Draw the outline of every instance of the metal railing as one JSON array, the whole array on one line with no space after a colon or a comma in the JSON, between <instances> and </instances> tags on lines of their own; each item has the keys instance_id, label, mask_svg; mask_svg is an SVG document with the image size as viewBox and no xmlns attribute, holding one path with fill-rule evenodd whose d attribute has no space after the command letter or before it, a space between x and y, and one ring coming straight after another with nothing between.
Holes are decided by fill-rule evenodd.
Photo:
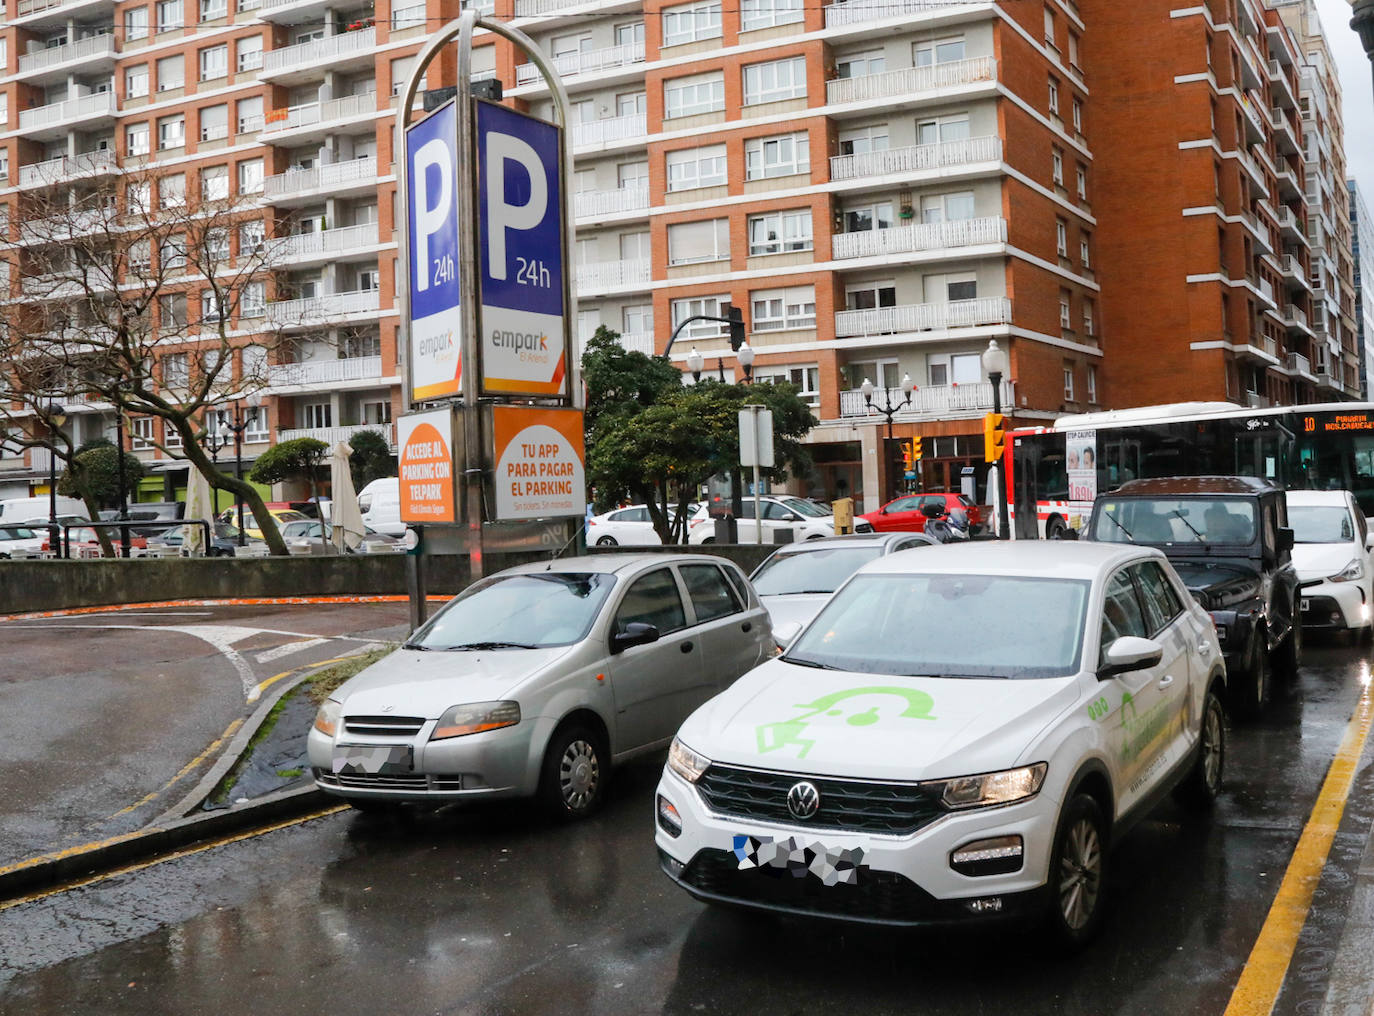
<instances>
[{"instance_id":1,"label":"metal railing","mask_svg":"<svg viewBox=\"0 0 1374 1016\"><path fill-rule=\"evenodd\" d=\"M296 168L281 174L264 178L264 195L269 198L278 198L288 194L312 191L359 181L375 180L377 173L377 163L374 155L336 163L330 163L306 169Z\"/></svg>"},{"instance_id":2,"label":"metal railing","mask_svg":"<svg viewBox=\"0 0 1374 1016\"><path fill-rule=\"evenodd\" d=\"M394 424L368 424L322 428L304 428L284 429L278 432L278 443L303 437L308 437L323 441L332 447L341 441L348 441L362 431L378 431L382 433L390 446L395 447L395 431Z\"/></svg>"},{"instance_id":3,"label":"metal railing","mask_svg":"<svg viewBox=\"0 0 1374 1016\"><path fill-rule=\"evenodd\" d=\"M962 5L944 0L851 0L851 2L830 4L824 7L826 27L831 28L874 20L901 17L934 11L947 12ZM966 6L986 6L972 3Z\"/></svg>"},{"instance_id":4,"label":"metal railing","mask_svg":"<svg viewBox=\"0 0 1374 1016\"><path fill-rule=\"evenodd\" d=\"M574 280L578 291L599 292L626 286L647 285L650 279L650 260L645 259L620 260L576 265L574 269Z\"/></svg>"},{"instance_id":5,"label":"metal railing","mask_svg":"<svg viewBox=\"0 0 1374 1016\"><path fill-rule=\"evenodd\" d=\"M638 42L567 54L553 58L552 63L561 78L631 65L645 60L645 43ZM533 63L517 65L516 76L517 85L529 84L541 80L541 74Z\"/></svg>"},{"instance_id":6,"label":"metal railing","mask_svg":"<svg viewBox=\"0 0 1374 1016\"><path fill-rule=\"evenodd\" d=\"M649 205L649 192L647 186L621 188L611 190L587 191L576 193L573 200L576 217L581 218L613 214L620 212L647 209Z\"/></svg>"},{"instance_id":7,"label":"metal railing","mask_svg":"<svg viewBox=\"0 0 1374 1016\"><path fill-rule=\"evenodd\" d=\"M643 138L647 133L647 123L645 114L631 114L583 122L572 125L574 147L584 147L635 138Z\"/></svg>"},{"instance_id":8,"label":"metal railing","mask_svg":"<svg viewBox=\"0 0 1374 1016\"><path fill-rule=\"evenodd\" d=\"M105 56L114 56L117 51L113 34L103 34L81 39L72 44L65 44L44 49L37 52L20 55L18 61L18 72L22 74L34 72L70 61Z\"/></svg>"},{"instance_id":9,"label":"metal railing","mask_svg":"<svg viewBox=\"0 0 1374 1016\"><path fill-rule=\"evenodd\" d=\"M940 303L930 303L858 310L837 311L835 315L835 333L838 338L955 328L964 328L1007 323L1011 321L1011 306L1009 298L988 297L969 300Z\"/></svg>"},{"instance_id":10,"label":"metal railing","mask_svg":"<svg viewBox=\"0 0 1374 1016\"><path fill-rule=\"evenodd\" d=\"M1306 374L1310 373L1310 363L1308 359L1305 355L1294 352L1287 353L1286 363L1287 369L1291 371Z\"/></svg>"},{"instance_id":11,"label":"metal railing","mask_svg":"<svg viewBox=\"0 0 1374 1016\"><path fill-rule=\"evenodd\" d=\"M363 224L294 235L273 240L273 256L285 259L304 257L377 245L379 241L378 223L371 222Z\"/></svg>"},{"instance_id":12,"label":"metal railing","mask_svg":"<svg viewBox=\"0 0 1374 1016\"><path fill-rule=\"evenodd\" d=\"M66 156L20 167L19 184L24 187L38 186L59 181L65 178L89 173L112 172L118 167L113 151L98 151L72 156Z\"/></svg>"},{"instance_id":13,"label":"metal railing","mask_svg":"<svg viewBox=\"0 0 1374 1016\"><path fill-rule=\"evenodd\" d=\"M989 382L922 387L913 391L910 405L896 414L896 418L956 412L969 412L990 410L993 405L993 385ZM840 391L840 409L842 417L861 417L870 416L880 421L885 418L880 414L871 412L866 404L861 390ZM1001 384L1000 403L1004 407L1014 405L1012 384L1004 380ZM898 405L904 400L904 394L900 387L886 391L891 405ZM875 393L874 404L882 404L880 393Z\"/></svg>"},{"instance_id":14,"label":"metal railing","mask_svg":"<svg viewBox=\"0 0 1374 1016\"><path fill-rule=\"evenodd\" d=\"M264 115L262 135L265 140L269 140L272 133L369 114L376 113L376 92L369 92L286 108L277 108Z\"/></svg>"},{"instance_id":15,"label":"metal railing","mask_svg":"<svg viewBox=\"0 0 1374 1016\"><path fill-rule=\"evenodd\" d=\"M985 136L954 141L831 157L831 179L835 181L921 171L988 161L1000 161L1002 154L1001 138L997 136Z\"/></svg>"},{"instance_id":16,"label":"metal railing","mask_svg":"<svg viewBox=\"0 0 1374 1016\"><path fill-rule=\"evenodd\" d=\"M991 55L920 67L905 68L852 78L829 80L826 85L826 100L830 105L864 100L881 99L917 92L939 90L963 85L992 81L996 79L996 61Z\"/></svg>"},{"instance_id":17,"label":"metal railing","mask_svg":"<svg viewBox=\"0 0 1374 1016\"><path fill-rule=\"evenodd\" d=\"M269 370L269 384L275 388L329 384L349 381L379 379L383 377L381 356L359 357L272 365Z\"/></svg>"},{"instance_id":18,"label":"metal railing","mask_svg":"<svg viewBox=\"0 0 1374 1016\"><path fill-rule=\"evenodd\" d=\"M1006 222L1000 217L985 217L951 222L918 224L874 230L837 234L833 238L833 258L841 259L1006 242Z\"/></svg>"},{"instance_id":19,"label":"metal railing","mask_svg":"<svg viewBox=\"0 0 1374 1016\"><path fill-rule=\"evenodd\" d=\"M114 92L102 92L90 94L73 99L20 111L19 124L21 130L31 130L59 124L65 121L100 115L113 115L118 111Z\"/></svg>"},{"instance_id":20,"label":"metal railing","mask_svg":"<svg viewBox=\"0 0 1374 1016\"><path fill-rule=\"evenodd\" d=\"M278 72L298 65L317 66L374 49L376 44L376 27L369 27L279 49L266 51L263 55L262 73L267 74Z\"/></svg>"},{"instance_id":21,"label":"metal railing","mask_svg":"<svg viewBox=\"0 0 1374 1016\"><path fill-rule=\"evenodd\" d=\"M330 294L317 297L274 302L266 306L264 315L272 326L280 328L318 324L360 313L377 313L380 308L380 296L377 290L360 291ZM277 367L272 369L273 384L298 382L277 381ZM280 366L285 367L317 366L313 364L289 364ZM377 361L375 374L365 376L380 376L380 360ZM326 363L351 363L355 360L339 360ZM359 367L339 369L364 369ZM338 380L350 379L339 376ZM355 358L360 361L367 358Z\"/></svg>"}]
</instances>

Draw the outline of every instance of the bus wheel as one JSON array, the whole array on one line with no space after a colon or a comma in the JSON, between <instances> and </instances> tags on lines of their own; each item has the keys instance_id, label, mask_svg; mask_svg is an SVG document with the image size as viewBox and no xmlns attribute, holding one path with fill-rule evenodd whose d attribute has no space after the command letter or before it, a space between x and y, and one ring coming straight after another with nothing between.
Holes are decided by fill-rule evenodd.
<instances>
[{"instance_id":1,"label":"bus wheel","mask_svg":"<svg viewBox=\"0 0 1374 1016\"><path fill-rule=\"evenodd\" d=\"M1056 515L1050 517L1046 524L1046 539L1051 540L1061 540L1068 528L1063 519Z\"/></svg>"}]
</instances>

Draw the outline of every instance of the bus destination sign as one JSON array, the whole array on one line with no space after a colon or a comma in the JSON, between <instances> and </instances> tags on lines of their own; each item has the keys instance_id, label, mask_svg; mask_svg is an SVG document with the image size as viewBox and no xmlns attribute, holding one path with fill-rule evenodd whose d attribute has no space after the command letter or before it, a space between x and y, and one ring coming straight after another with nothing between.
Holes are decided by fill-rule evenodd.
<instances>
[{"instance_id":1,"label":"bus destination sign","mask_svg":"<svg viewBox=\"0 0 1374 1016\"><path fill-rule=\"evenodd\" d=\"M1369 413L1336 413L1320 419L1313 416L1303 416L1303 431L1307 433L1320 432L1328 433L1346 431L1374 431L1374 420Z\"/></svg>"}]
</instances>

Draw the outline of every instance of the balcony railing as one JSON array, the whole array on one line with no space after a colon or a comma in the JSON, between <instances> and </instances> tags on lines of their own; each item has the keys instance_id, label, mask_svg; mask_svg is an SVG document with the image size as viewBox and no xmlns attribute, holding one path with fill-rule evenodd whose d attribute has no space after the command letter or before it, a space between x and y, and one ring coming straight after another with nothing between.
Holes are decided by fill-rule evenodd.
<instances>
[{"instance_id":1,"label":"balcony railing","mask_svg":"<svg viewBox=\"0 0 1374 1016\"><path fill-rule=\"evenodd\" d=\"M586 0L516 0L515 16L519 18L556 15L568 10L590 8L594 10L602 4L590 3Z\"/></svg>"},{"instance_id":2,"label":"balcony railing","mask_svg":"<svg viewBox=\"0 0 1374 1016\"><path fill-rule=\"evenodd\" d=\"M330 359L273 365L269 371L269 380L272 387L294 387L362 380L380 379L382 375L382 363L380 355L338 359Z\"/></svg>"},{"instance_id":3,"label":"balcony railing","mask_svg":"<svg viewBox=\"0 0 1374 1016\"><path fill-rule=\"evenodd\" d=\"M576 287L579 291L598 292L629 286L647 285L650 278L650 262L648 258L582 264L575 266L574 275Z\"/></svg>"},{"instance_id":4,"label":"balcony railing","mask_svg":"<svg viewBox=\"0 0 1374 1016\"><path fill-rule=\"evenodd\" d=\"M376 32L374 26L364 29L338 34L309 42L268 51L263 54L262 73L269 74L300 66L318 66L340 59L372 50L376 44Z\"/></svg>"},{"instance_id":5,"label":"balcony railing","mask_svg":"<svg viewBox=\"0 0 1374 1016\"><path fill-rule=\"evenodd\" d=\"M1310 363L1308 359L1305 355L1293 352L1287 354L1286 366L1289 371L1306 374L1310 373Z\"/></svg>"},{"instance_id":6,"label":"balcony railing","mask_svg":"<svg viewBox=\"0 0 1374 1016\"><path fill-rule=\"evenodd\" d=\"M865 100L881 99L923 91L930 91L996 80L996 59L986 56L921 67L905 68L852 78L837 79L827 82L826 98L829 105Z\"/></svg>"},{"instance_id":7,"label":"balcony railing","mask_svg":"<svg viewBox=\"0 0 1374 1016\"><path fill-rule=\"evenodd\" d=\"M833 238L833 258L841 259L1006 242L1006 221L999 217L986 217L949 222L918 224L883 229L837 234Z\"/></svg>"},{"instance_id":8,"label":"balcony railing","mask_svg":"<svg viewBox=\"0 0 1374 1016\"><path fill-rule=\"evenodd\" d=\"M900 411L896 417L922 416L956 412L972 412L990 410L993 405L993 385L989 382L923 387L912 392L911 404ZM879 422L885 418L880 414L868 410L861 390L840 391L840 409L842 417L871 417ZM1012 385L1004 380L1001 384L1000 404L1005 407L1014 405ZM895 407L903 402L904 394L900 388L887 390L886 396ZM874 393L874 404L882 404L882 394Z\"/></svg>"},{"instance_id":9,"label":"balcony railing","mask_svg":"<svg viewBox=\"0 0 1374 1016\"><path fill-rule=\"evenodd\" d=\"M574 194L574 208L576 217L581 218L606 215L649 208L649 194L647 186L598 191L585 191Z\"/></svg>"},{"instance_id":10,"label":"balcony railing","mask_svg":"<svg viewBox=\"0 0 1374 1016\"><path fill-rule=\"evenodd\" d=\"M835 181L894 174L901 174L989 161L1000 161L1002 153L1001 139L996 135L852 155L831 157L831 179Z\"/></svg>"},{"instance_id":11,"label":"balcony railing","mask_svg":"<svg viewBox=\"0 0 1374 1016\"><path fill-rule=\"evenodd\" d=\"M1306 329L1308 325L1307 317L1304 311L1296 305L1289 303L1284 306L1284 314L1285 324L1291 327L1295 327L1301 329Z\"/></svg>"},{"instance_id":12,"label":"balcony railing","mask_svg":"<svg viewBox=\"0 0 1374 1016\"><path fill-rule=\"evenodd\" d=\"M321 324L346 317L353 313L376 313L381 306L381 295L374 288L350 293L329 293L321 297L310 297L305 300L283 300L267 305L267 318L274 328L283 329L304 324ZM278 368L272 367L272 384L302 384L297 381L278 381L276 374ZM289 363L281 367L308 367L314 364ZM353 360L330 360L330 363L353 363ZM338 377L334 381L349 381L353 378ZM381 374L368 374L367 377L381 377Z\"/></svg>"},{"instance_id":13,"label":"balcony railing","mask_svg":"<svg viewBox=\"0 0 1374 1016\"><path fill-rule=\"evenodd\" d=\"M20 74L30 73L62 64L69 61L87 59L102 56L113 56L117 53L113 34L103 34L82 39L73 44L66 44L41 50L37 52L20 55L18 62L18 70Z\"/></svg>"},{"instance_id":14,"label":"balcony railing","mask_svg":"<svg viewBox=\"0 0 1374 1016\"><path fill-rule=\"evenodd\" d=\"M20 130L32 130L59 124L66 121L101 115L114 115L117 110L115 95L112 91L90 94L73 99L21 111L19 117Z\"/></svg>"},{"instance_id":15,"label":"balcony railing","mask_svg":"<svg viewBox=\"0 0 1374 1016\"><path fill-rule=\"evenodd\" d=\"M568 77L579 74L590 73L639 63L645 61L645 46L643 42L638 42L562 55L553 59L554 68L561 77ZM517 85L524 85L541 80L541 74L533 63L517 65L516 72Z\"/></svg>"},{"instance_id":16,"label":"balcony railing","mask_svg":"<svg viewBox=\"0 0 1374 1016\"><path fill-rule=\"evenodd\" d=\"M930 303L837 312L835 316L835 332L837 337L848 337L983 326L1008 323L1011 319L1010 299L991 297L942 303Z\"/></svg>"},{"instance_id":17,"label":"balcony railing","mask_svg":"<svg viewBox=\"0 0 1374 1016\"><path fill-rule=\"evenodd\" d=\"M933 11L945 12L960 5L943 0L851 0L853 2L829 4L824 9L827 28L831 28L869 21L906 16Z\"/></svg>"},{"instance_id":18,"label":"balcony railing","mask_svg":"<svg viewBox=\"0 0 1374 1016\"><path fill-rule=\"evenodd\" d=\"M362 224L283 237L272 241L274 245L273 256L284 259L290 259L306 257L377 245L379 233L377 222Z\"/></svg>"},{"instance_id":19,"label":"balcony railing","mask_svg":"<svg viewBox=\"0 0 1374 1016\"><path fill-rule=\"evenodd\" d=\"M274 109L265 115L262 129L264 140L269 140L272 133L369 114L376 112L376 92L368 92L292 107Z\"/></svg>"},{"instance_id":20,"label":"balcony railing","mask_svg":"<svg viewBox=\"0 0 1374 1016\"><path fill-rule=\"evenodd\" d=\"M369 424L322 428L305 428L283 429L277 433L277 443L304 437L320 440L332 447L341 441L349 441L361 431L379 431L385 436L389 446L395 447L395 433L394 424Z\"/></svg>"},{"instance_id":21,"label":"balcony railing","mask_svg":"<svg viewBox=\"0 0 1374 1016\"><path fill-rule=\"evenodd\" d=\"M326 164L307 169L292 169L283 174L264 179L264 194L268 199L279 198L288 194L308 192L355 182L376 180L377 164L374 155L342 162Z\"/></svg>"},{"instance_id":22,"label":"balcony railing","mask_svg":"<svg viewBox=\"0 0 1374 1016\"><path fill-rule=\"evenodd\" d=\"M105 172L113 172L116 168L116 159L113 151L97 151L74 156L65 156L30 165L20 167L19 184L23 187L34 187L52 183L75 176Z\"/></svg>"},{"instance_id":23,"label":"balcony railing","mask_svg":"<svg viewBox=\"0 0 1374 1016\"><path fill-rule=\"evenodd\" d=\"M573 141L575 147L584 147L628 139L644 137L647 132L646 117L643 113L626 115L578 123L573 126Z\"/></svg>"}]
</instances>

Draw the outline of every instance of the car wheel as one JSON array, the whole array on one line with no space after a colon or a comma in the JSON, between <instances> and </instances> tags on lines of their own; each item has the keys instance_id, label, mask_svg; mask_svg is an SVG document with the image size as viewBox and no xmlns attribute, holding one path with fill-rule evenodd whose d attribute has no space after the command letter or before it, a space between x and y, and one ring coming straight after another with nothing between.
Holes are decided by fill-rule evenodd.
<instances>
[{"instance_id":1,"label":"car wheel","mask_svg":"<svg viewBox=\"0 0 1374 1016\"><path fill-rule=\"evenodd\" d=\"M1056 830L1049 872L1051 899L1049 919L1052 932L1061 943L1071 949L1080 949L1095 935L1102 918L1107 858L1106 823L1097 801L1087 794L1077 794L1068 803L1062 813Z\"/></svg>"},{"instance_id":2,"label":"car wheel","mask_svg":"<svg viewBox=\"0 0 1374 1016\"><path fill-rule=\"evenodd\" d=\"M1059 516L1051 516L1046 525L1046 539L1051 540L1061 540L1068 528L1064 521Z\"/></svg>"},{"instance_id":3,"label":"car wheel","mask_svg":"<svg viewBox=\"0 0 1374 1016\"><path fill-rule=\"evenodd\" d=\"M602 537L596 541L596 546L603 547L611 547L618 546L618 541L613 537L608 535Z\"/></svg>"},{"instance_id":4,"label":"car wheel","mask_svg":"<svg viewBox=\"0 0 1374 1016\"><path fill-rule=\"evenodd\" d=\"M1211 808L1219 792L1224 774L1226 747L1226 729L1224 709L1215 690L1209 688L1204 705L1199 732L1199 753L1195 763L1176 790L1176 800L1190 810L1205 811Z\"/></svg>"},{"instance_id":5,"label":"car wheel","mask_svg":"<svg viewBox=\"0 0 1374 1016\"><path fill-rule=\"evenodd\" d=\"M1265 635L1262 621L1251 634L1251 649L1248 662L1239 685L1240 691L1239 711L1252 718L1257 717L1263 713L1269 701L1271 691L1270 684L1270 653L1263 645Z\"/></svg>"},{"instance_id":6,"label":"car wheel","mask_svg":"<svg viewBox=\"0 0 1374 1016\"><path fill-rule=\"evenodd\" d=\"M550 741L545 755L539 791L545 810L553 817L562 821L582 819L594 813L602 803L608 771L607 762L608 757L599 737L587 727L576 723L558 729Z\"/></svg>"},{"instance_id":7,"label":"car wheel","mask_svg":"<svg viewBox=\"0 0 1374 1016\"><path fill-rule=\"evenodd\" d=\"M1278 670L1287 681L1292 682L1297 680L1300 668L1303 640L1303 634L1300 609L1300 601L1295 599L1293 606L1292 621L1289 636L1279 650Z\"/></svg>"},{"instance_id":8,"label":"car wheel","mask_svg":"<svg viewBox=\"0 0 1374 1016\"><path fill-rule=\"evenodd\" d=\"M707 537L702 540L703 545L709 544L713 544L715 541L714 537Z\"/></svg>"}]
</instances>

